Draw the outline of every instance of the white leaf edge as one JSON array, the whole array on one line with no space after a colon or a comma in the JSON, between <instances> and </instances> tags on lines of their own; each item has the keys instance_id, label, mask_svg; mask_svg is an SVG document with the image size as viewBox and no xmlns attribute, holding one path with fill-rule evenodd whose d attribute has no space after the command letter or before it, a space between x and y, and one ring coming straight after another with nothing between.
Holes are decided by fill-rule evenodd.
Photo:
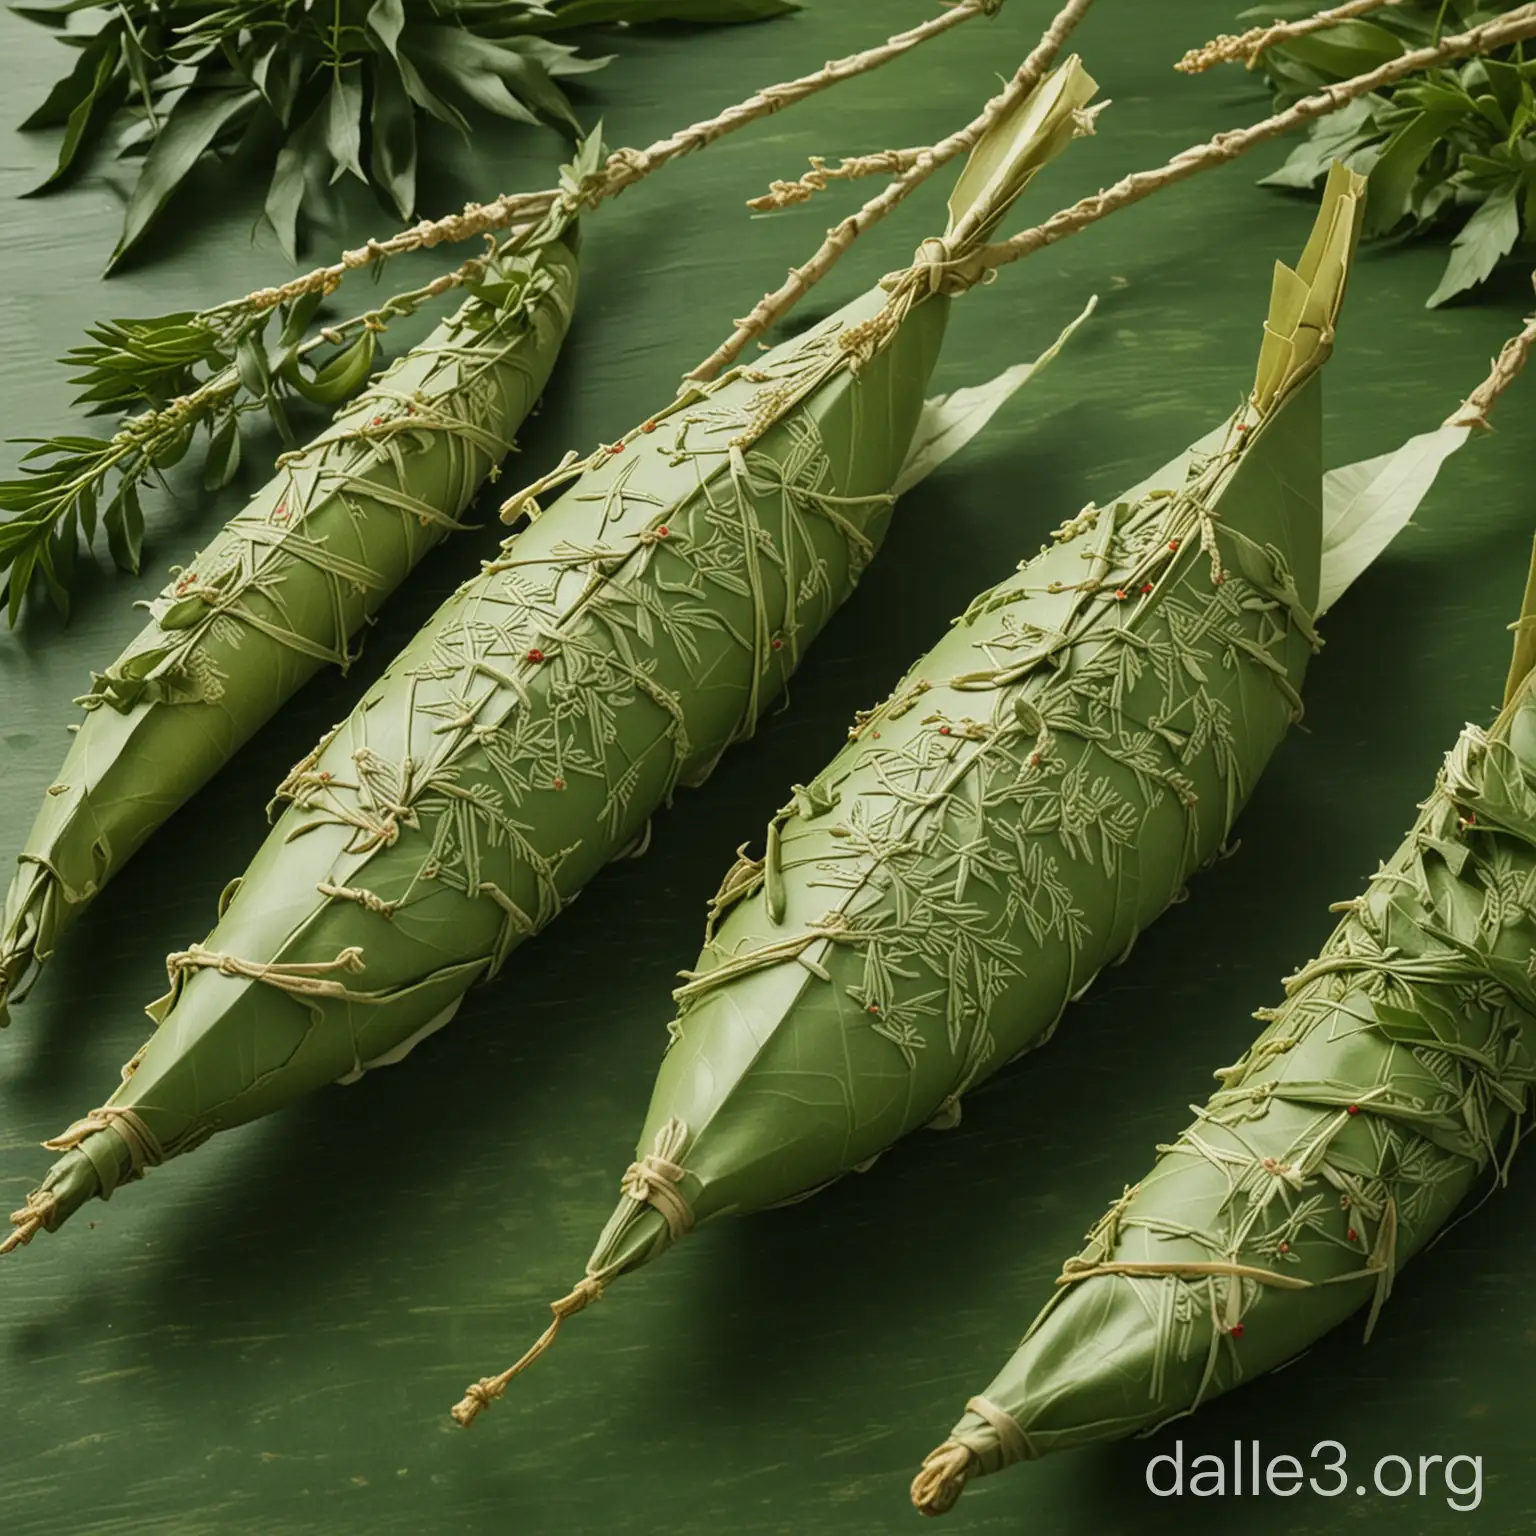
<instances>
[{"instance_id":1,"label":"white leaf edge","mask_svg":"<svg viewBox=\"0 0 1536 1536\"><path fill-rule=\"evenodd\" d=\"M1098 297L1094 294L1080 314L1066 326L1049 348L1032 362L1017 364L984 384L961 389L926 400L909 449L893 488L896 497L906 493L951 457L984 428L999 408L1056 356L1097 307Z\"/></svg>"}]
</instances>

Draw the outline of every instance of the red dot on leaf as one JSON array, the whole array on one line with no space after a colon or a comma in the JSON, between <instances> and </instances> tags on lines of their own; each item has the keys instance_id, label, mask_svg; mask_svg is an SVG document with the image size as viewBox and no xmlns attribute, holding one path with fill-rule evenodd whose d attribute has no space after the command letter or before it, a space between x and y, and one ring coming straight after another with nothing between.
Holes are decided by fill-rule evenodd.
<instances>
[{"instance_id":1,"label":"red dot on leaf","mask_svg":"<svg viewBox=\"0 0 1536 1536\"><path fill-rule=\"evenodd\" d=\"M1350 1104L1347 1109L1347 1113L1351 1116L1355 1116L1359 1114L1360 1110L1360 1106L1357 1104Z\"/></svg>"},{"instance_id":2,"label":"red dot on leaf","mask_svg":"<svg viewBox=\"0 0 1536 1536\"><path fill-rule=\"evenodd\" d=\"M1240 1322L1232 1324L1229 1330L1230 1336L1235 1339L1240 1339L1243 1335L1245 1331L1245 1325Z\"/></svg>"},{"instance_id":3,"label":"red dot on leaf","mask_svg":"<svg viewBox=\"0 0 1536 1536\"><path fill-rule=\"evenodd\" d=\"M872 1014L878 1014L880 1010L879 1005L875 1003L872 1003L868 1005L867 1011Z\"/></svg>"},{"instance_id":4,"label":"red dot on leaf","mask_svg":"<svg viewBox=\"0 0 1536 1536\"><path fill-rule=\"evenodd\" d=\"M1347 1233L1347 1237L1350 1242L1355 1242L1358 1238L1358 1233L1356 1228L1350 1227Z\"/></svg>"},{"instance_id":5,"label":"red dot on leaf","mask_svg":"<svg viewBox=\"0 0 1536 1536\"><path fill-rule=\"evenodd\" d=\"M1175 538L1170 540L1168 544L1169 550L1176 553L1180 546L1180 540Z\"/></svg>"},{"instance_id":6,"label":"red dot on leaf","mask_svg":"<svg viewBox=\"0 0 1536 1536\"><path fill-rule=\"evenodd\" d=\"M1126 601L1128 594L1124 589L1116 589L1114 593L1115 600L1120 601Z\"/></svg>"},{"instance_id":7,"label":"red dot on leaf","mask_svg":"<svg viewBox=\"0 0 1536 1536\"><path fill-rule=\"evenodd\" d=\"M666 525L660 525L656 530L657 537L662 538L668 538L671 529Z\"/></svg>"},{"instance_id":8,"label":"red dot on leaf","mask_svg":"<svg viewBox=\"0 0 1536 1536\"><path fill-rule=\"evenodd\" d=\"M658 424L654 419L646 421L642 426L641 430L648 434L655 431Z\"/></svg>"},{"instance_id":9,"label":"red dot on leaf","mask_svg":"<svg viewBox=\"0 0 1536 1536\"><path fill-rule=\"evenodd\" d=\"M1147 582L1142 584L1139 590L1142 595L1150 594L1154 590L1152 582Z\"/></svg>"},{"instance_id":10,"label":"red dot on leaf","mask_svg":"<svg viewBox=\"0 0 1536 1536\"><path fill-rule=\"evenodd\" d=\"M608 451L612 454L617 454L624 451L625 445L622 441L614 443L610 446Z\"/></svg>"},{"instance_id":11,"label":"red dot on leaf","mask_svg":"<svg viewBox=\"0 0 1536 1536\"><path fill-rule=\"evenodd\" d=\"M566 782L562 777L556 776L552 781L552 787L557 790L563 790L566 786Z\"/></svg>"},{"instance_id":12,"label":"red dot on leaf","mask_svg":"<svg viewBox=\"0 0 1536 1536\"><path fill-rule=\"evenodd\" d=\"M771 642L771 648L775 651L780 651L783 647L783 639L775 637Z\"/></svg>"},{"instance_id":13,"label":"red dot on leaf","mask_svg":"<svg viewBox=\"0 0 1536 1536\"><path fill-rule=\"evenodd\" d=\"M943 725L939 727L939 735L947 736L951 734L951 728L947 725Z\"/></svg>"},{"instance_id":14,"label":"red dot on leaf","mask_svg":"<svg viewBox=\"0 0 1536 1536\"><path fill-rule=\"evenodd\" d=\"M545 659L545 654L537 647L528 649L527 656L528 661L535 663L542 663Z\"/></svg>"}]
</instances>

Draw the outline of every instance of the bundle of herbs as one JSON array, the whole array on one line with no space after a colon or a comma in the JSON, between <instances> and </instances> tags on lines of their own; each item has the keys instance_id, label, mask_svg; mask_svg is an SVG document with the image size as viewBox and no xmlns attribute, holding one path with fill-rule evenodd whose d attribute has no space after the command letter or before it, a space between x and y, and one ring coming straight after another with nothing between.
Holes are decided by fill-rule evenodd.
<instances>
[{"instance_id":1,"label":"bundle of herbs","mask_svg":"<svg viewBox=\"0 0 1536 1536\"><path fill-rule=\"evenodd\" d=\"M1521 42L1463 62L1438 64L1351 103L1330 119L1316 123L1280 169L1264 179L1263 185L1291 188L1314 187L1335 158L1368 177L1369 195L1365 236L1401 238L1451 234L1451 252L1443 276L1426 303L1432 308L1481 285L1517 244L1530 242L1536 198L1536 62L1527 62ZM1193 72L1238 59L1262 72L1282 106L1438 41L1445 34L1530 7L1469 0L1358 0L1312 16L1312 0L1280 0L1241 14L1256 24L1249 32L1220 38L1188 54L1178 67Z\"/></svg>"},{"instance_id":2,"label":"bundle of herbs","mask_svg":"<svg viewBox=\"0 0 1536 1536\"><path fill-rule=\"evenodd\" d=\"M559 81L601 68L610 61L552 39L567 29L617 22L756 20L795 10L792 0L329 0L120 0L90 33L67 31L71 15L97 9L94 0L63 0L53 5L17 5L18 14L57 30L76 60L22 127L64 129L57 164L39 191L58 185L114 128L113 152L138 167L110 269L141 241L198 162L249 145L271 166L264 211L285 252L296 251L301 210L323 204L329 185L347 175L373 186L406 219L416 211L419 123L429 117L468 137L477 110L525 123L551 122L577 134L581 127Z\"/></svg>"}]
</instances>

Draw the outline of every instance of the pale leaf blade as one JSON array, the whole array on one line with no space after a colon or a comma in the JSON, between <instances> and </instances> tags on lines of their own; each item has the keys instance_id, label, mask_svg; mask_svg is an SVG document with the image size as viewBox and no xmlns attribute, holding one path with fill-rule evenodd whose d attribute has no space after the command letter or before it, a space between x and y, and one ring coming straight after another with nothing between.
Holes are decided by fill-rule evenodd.
<instances>
[{"instance_id":1,"label":"pale leaf blade","mask_svg":"<svg viewBox=\"0 0 1536 1536\"><path fill-rule=\"evenodd\" d=\"M1329 471L1323 479L1323 551L1318 615L1322 615L1403 529L1427 495L1445 461L1465 443L1470 433L1469 427L1446 425L1416 436L1392 452Z\"/></svg>"},{"instance_id":2,"label":"pale leaf blade","mask_svg":"<svg viewBox=\"0 0 1536 1536\"><path fill-rule=\"evenodd\" d=\"M988 423L999 408L1055 358L1083 323L1094 313L1098 302L1096 294L1046 351L1033 361L1017 364L987 383L962 389L926 400L906 459L892 490L899 497L921 481L967 444Z\"/></svg>"}]
</instances>

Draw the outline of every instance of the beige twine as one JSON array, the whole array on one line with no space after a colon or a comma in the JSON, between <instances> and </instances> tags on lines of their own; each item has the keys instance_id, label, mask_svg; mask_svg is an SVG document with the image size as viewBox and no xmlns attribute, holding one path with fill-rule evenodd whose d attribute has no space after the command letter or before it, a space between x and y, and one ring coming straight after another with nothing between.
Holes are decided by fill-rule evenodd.
<instances>
[{"instance_id":1,"label":"beige twine","mask_svg":"<svg viewBox=\"0 0 1536 1536\"><path fill-rule=\"evenodd\" d=\"M183 972L199 969L213 969L223 976L257 980L298 996L339 998L351 1001L371 1001L370 995L355 992L339 981L331 979L328 973L340 971L359 975L365 968L362 949L356 946L344 948L334 960L323 962L257 962L210 950L199 944L193 944L186 950L170 954L167 958L167 971L172 988L177 985Z\"/></svg>"},{"instance_id":2,"label":"beige twine","mask_svg":"<svg viewBox=\"0 0 1536 1536\"><path fill-rule=\"evenodd\" d=\"M463 1399L451 1409L451 1416L462 1427L468 1428L481 1412L504 1394L510 1382L544 1353L554 1341L564 1320L581 1311L591 1302L600 1299L603 1293L603 1284L600 1278L588 1274L568 1295L550 1304L555 1319L534 1344L515 1364L496 1376L483 1378L467 1387Z\"/></svg>"},{"instance_id":3,"label":"beige twine","mask_svg":"<svg viewBox=\"0 0 1536 1536\"><path fill-rule=\"evenodd\" d=\"M958 1499L970 1476L977 1457L965 1444L949 1439L927 1456L911 1487L912 1502L924 1516L935 1516L947 1513Z\"/></svg>"},{"instance_id":4,"label":"beige twine","mask_svg":"<svg viewBox=\"0 0 1536 1536\"><path fill-rule=\"evenodd\" d=\"M692 1230L695 1216L679 1188L686 1171L676 1160L687 1143L687 1128L681 1120L673 1116L659 1129L650 1152L631 1164L621 1180L620 1187L623 1194L639 1203L652 1205L666 1222L671 1239L675 1242Z\"/></svg>"},{"instance_id":5,"label":"beige twine","mask_svg":"<svg viewBox=\"0 0 1536 1536\"><path fill-rule=\"evenodd\" d=\"M641 1204L650 1204L664 1219L673 1242L688 1233L694 1225L694 1216L678 1187L686 1171L676 1162L687 1144L687 1128L682 1121L672 1116L657 1133L650 1152L630 1165L621 1181L622 1193ZM555 1340L564 1321L600 1298L612 1270L590 1271L567 1295L552 1303L553 1321L517 1362L496 1376L483 1378L467 1387L462 1399L450 1410L453 1420L467 1429L477 1416L505 1393L510 1382L548 1350Z\"/></svg>"},{"instance_id":6,"label":"beige twine","mask_svg":"<svg viewBox=\"0 0 1536 1536\"><path fill-rule=\"evenodd\" d=\"M1004 1468L1025 1460L1036 1459L1036 1453L1024 1430L1012 1416L985 1396L977 1395L968 1400L965 1410L983 1419L996 1434ZM962 1432L952 1437L957 1443L970 1445L979 1455L985 1447L973 1443L970 1433Z\"/></svg>"},{"instance_id":7,"label":"beige twine","mask_svg":"<svg viewBox=\"0 0 1536 1536\"><path fill-rule=\"evenodd\" d=\"M86 1116L77 1120L58 1136L43 1142L43 1147L51 1151L62 1152L75 1149L89 1136L106 1131L114 1131L121 1139L128 1152L130 1163L130 1178L138 1178L146 1168L160 1165L167 1158L162 1144L138 1113L130 1108L107 1105L92 1111Z\"/></svg>"},{"instance_id":8,"label":"beige twine","mask_svg":"<svg viewBox=\"0 0 1536 1536\"><path fill-rule=\"evenodd\" d=\"M24 1208L12 1213L9 1219L15 1229L0 1245L0 1256L27 1244L42 1230L48 1229L58 1204L57 1198L49 1189L30 1193Z\"/></svg>"}]
</instances>

